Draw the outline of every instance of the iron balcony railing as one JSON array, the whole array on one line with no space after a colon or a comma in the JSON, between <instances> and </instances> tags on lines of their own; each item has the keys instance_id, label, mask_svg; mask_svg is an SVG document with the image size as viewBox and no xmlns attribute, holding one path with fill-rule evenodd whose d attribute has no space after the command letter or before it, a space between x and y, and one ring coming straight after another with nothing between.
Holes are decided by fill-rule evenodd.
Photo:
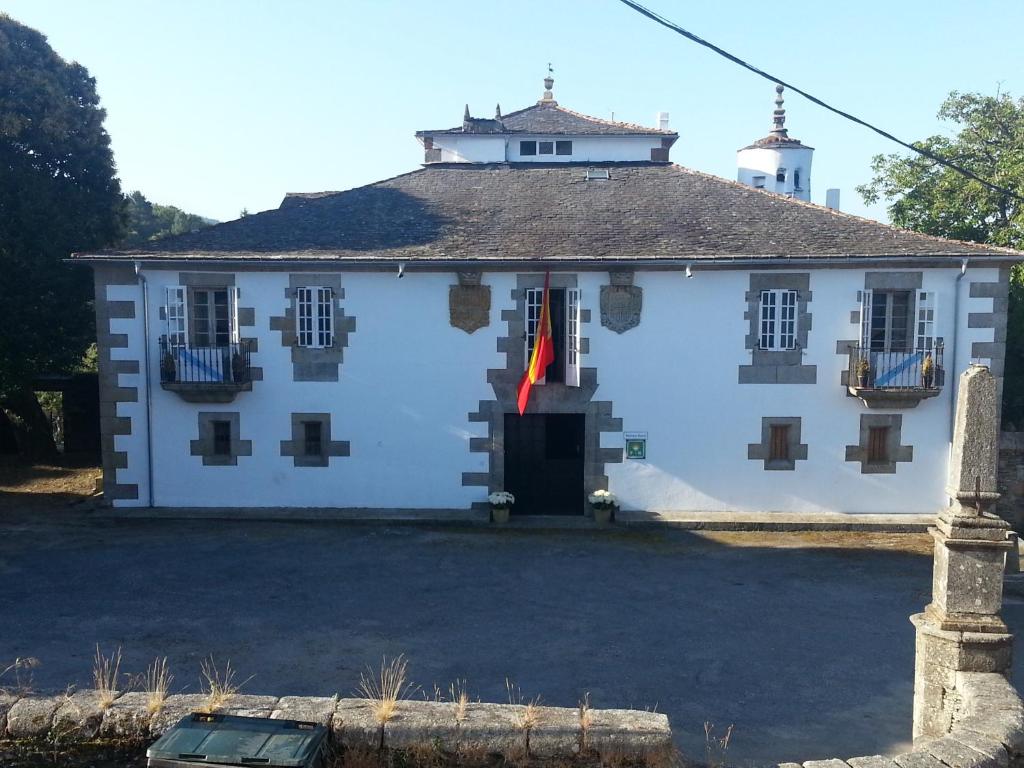
<instances>
[{"instance_id":1,"label":"iron balcony railing","mask_svg":"<svg viewBox=\"0 0 1024 768\"><path fill-rule=\"evenodd\" d=\"M213 347L203 347L169 344L165 336L160 338L160 373L162 382L214 387L222 385L235 385L251 383L251 353L249 340Z\"/></svg>"},{"instance_id":2,"label":"iron balcony railing","mask_svg":"<svg viewBox=\"0 0 1024 768\"><path fill-rule=\"evenodd\" d=\"M849 386L860 389L891 390L906 390L917 389L930 390L940 388L943 382L943 349L940 345L933 348L904 351L876 350L853 345L849 354Z\"/></svg>"}]
</instances>

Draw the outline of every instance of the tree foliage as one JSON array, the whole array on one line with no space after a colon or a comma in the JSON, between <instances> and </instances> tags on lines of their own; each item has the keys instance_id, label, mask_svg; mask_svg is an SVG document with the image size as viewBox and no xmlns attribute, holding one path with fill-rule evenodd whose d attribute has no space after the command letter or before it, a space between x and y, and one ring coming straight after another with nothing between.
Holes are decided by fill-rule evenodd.
<instances>
[{"instance_id":1,"label":"tree foliage","mask_svg":"<svg viewBox=\"0 0 1024 768\"><path fill-rule=\"evenodd\" d=\"M94 80L83 66L60 59L41 34L0 13L0 271L0 304L3 308L4 328L0 338L0 404L26 437L38 423L38 405L30 389L34 375L71 370L80 360L94 337L91 270L63 263L71 252L105 247L117 241L122 227L123 201ZM33 448L45 449L43 442Z\"/></svg>"},{"instance_id":2,"label":"tree foliage","mask_svg":"<svg viewBox=\"0 0 1024 768\"><path fill-rule=\"evenodd\" d=\"M1024 99L1014 100L1008 93L991 96L953 91L941 106L937 116L955 127L951 136L932 136L917 143L986 179L1009 192L993 190L921 156L879 155L872 160L873 180L857 189L868 205L883 199L889 202L888 212L894 225L933 235L1019 249L1024 248ZM1024 270L1019 263L1013 269L1011 277L1003 406L1004 421L1024 428Z\"/></svg>"},{"instance_id":3,"label":"tree foliage","mask_svg":"<svg viewBox=\"0 0 1024 768\"><path fill-rule=\"evenodd\" d=\"M166 236L182 234L197 230L216 222L195 214L188 213L174 206L151 203L140 191L135 191L125 197L127 221L125 233L118 246L126 249L143 248L148 243Z\"/></svg>"}]
</instances>

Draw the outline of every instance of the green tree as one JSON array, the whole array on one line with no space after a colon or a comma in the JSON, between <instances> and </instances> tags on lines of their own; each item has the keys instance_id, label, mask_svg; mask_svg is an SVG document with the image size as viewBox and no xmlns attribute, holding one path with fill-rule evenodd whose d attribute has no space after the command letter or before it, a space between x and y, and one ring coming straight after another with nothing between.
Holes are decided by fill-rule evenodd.
<instances>
[{"instance_id":1,"label":"green tree","mask_svg":"<svg viewBox=\"0 0 1024 768\"><path fill-rule=\"evenodd\" d=\"M118 246L127 249L144 248L147 243L169 235L176 235L194 231L215 223L213 220L185 212L177 207L151 203L140 191L135 191L125 197L127 219L126 232Z\"/></svg>"},{"instance_id":2,"label":"green tree","mask_svg":"<svg viewBox=\"0 0 1024 768\"><path fill-rule=\"evenodd\" d=\"M3 308L4 324L0 339L0 414L14 424L21 453L34 458L54 451L49 429L31 386L37 374L69 371L80 363L94 337L91 270L63 262L72 251L98 249L116 242L121 232L124 205L94 80L82 65L66 62L53 51L43 35L0 13L0 271L0 304Z\"/></svg>"},{"instance_id":3,"label":"green tree","mask_svg":"<svg viewBox=\"0 0 1024 768\"><path fill-rule=\"evenodd\" d=\"M917 143L986 179L1009 192L994 190L921 156L879 155L872 160L873 180L857 189L868 205L883 199L890 202L888 212L894 225L933 235L1024 250L1024 117L1024 99L1014 100L1008 93L991 96L953 91L941 106L937 117L955 127L951 136L932 136ZM1004 423L1024 427L1024 269L1018 263L1011 274L1003 412Z\"/></svg>"}]
</instances>

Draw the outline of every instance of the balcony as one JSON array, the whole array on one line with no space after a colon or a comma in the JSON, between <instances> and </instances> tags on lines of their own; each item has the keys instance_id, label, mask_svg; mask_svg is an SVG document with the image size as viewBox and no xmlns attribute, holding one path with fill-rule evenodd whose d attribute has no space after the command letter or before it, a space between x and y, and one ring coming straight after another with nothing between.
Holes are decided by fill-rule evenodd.
<instances>
[{"instance_id":1,"label":"balcony","mask_svg":"<svg viewBox=\"0 0 1024 768\"><path fill-rule=\"evenodd\" d=\"M869 408L915 408L922 400L938 396L944 381L943 349L940 345L932 349L921 349L910 351L890 351L872 350L859 346L850 347L847 386L848 394L858 398Z\"/></svg>"},{"instance_id":2,"label":"balcony","mask_svg":"<svg viewBox=\"0 0 1024 768\"><path fill-rule=\"evenodd\" d=\"M164 336L160 341L160 370L161 388L175 392L183 399L189 402L206 403L225 403L233 401L239 392L252 390L250 341L246 341L215 347L206 347L170 345Z\"/></svg>"}]
</instances>

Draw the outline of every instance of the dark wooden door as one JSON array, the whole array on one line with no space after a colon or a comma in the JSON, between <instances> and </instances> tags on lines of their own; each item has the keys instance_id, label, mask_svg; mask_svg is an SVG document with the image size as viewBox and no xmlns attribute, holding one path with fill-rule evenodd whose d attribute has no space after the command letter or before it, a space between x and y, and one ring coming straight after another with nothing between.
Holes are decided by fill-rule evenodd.
<instances>
[{"instance_id":1,"label":"dark wooden door","mask_svg":"<svg viewBox=\"0 0 1024 768\"><path fill-rule=\"evenodd\" d=\"M585 418L583 414L505 414L505 489L511 492L516 500L511 512L516 515L583 515L584 489L583 483Z\"/></svg>"}]
</instances>

